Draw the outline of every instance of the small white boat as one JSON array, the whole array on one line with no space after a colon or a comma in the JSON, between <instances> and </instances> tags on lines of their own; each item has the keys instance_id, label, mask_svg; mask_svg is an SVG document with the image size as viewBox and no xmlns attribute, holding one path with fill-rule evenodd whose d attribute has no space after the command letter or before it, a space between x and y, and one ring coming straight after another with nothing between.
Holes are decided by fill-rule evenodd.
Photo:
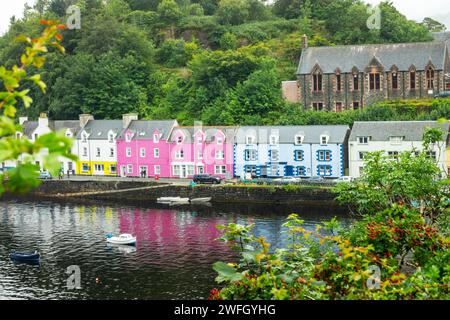
<instances>
[{"instance_id":1,"label":"small white boat","mask_svg":"<svg viewBox=\"0 0 450 320\"><path fill-rule=\"evenodd\" d=\"M161 197L157 199L157 202L162 203L177 203L181 202L182 203L189 202L189 198L173 197Z\"/></svg>"},{"instance_id":2,"label":"small white boat","mask_svg":"<svg viewBox=\"0 0 450 320\"><path fill-rule=\"evenodd\" d=\"M134 237L130 234L121 234L118 236L113 236L110 234L108 234L106 239L108 243L116 244L129 245L135 245L136 243L136 237Z\"/></svg>"},{"instance_id":3,"label":"small white boat","mask_svg":"<svg viewBox=\"0 0 450 320\"><path fill-rule=\"evenodd\" d=\"M189 201L192 203L197 203L202 202L200 203L206 202L210 202L212 198L213 197L206 197L204 198L194 198Z\"/></svg>"}]
</instances>

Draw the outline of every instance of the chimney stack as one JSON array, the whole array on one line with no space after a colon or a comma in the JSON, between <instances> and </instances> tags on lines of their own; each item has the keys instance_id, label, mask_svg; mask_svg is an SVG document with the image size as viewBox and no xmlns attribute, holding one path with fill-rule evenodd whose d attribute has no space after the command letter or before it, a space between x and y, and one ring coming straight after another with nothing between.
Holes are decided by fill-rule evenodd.
<instances>
[{"instance_id":1,"label":"chimney stack","mask_svg":"<svg viewBox=\"0 0 450 320\"><path fill-rule=\"evenodd\" d=\"M301 39L301 48L303 49L307 49L308 47L308 36L305 34L304 34Z\"/></svg>"},{"instance_id":2,"label":"chimney stack","mask_svg":"<svg viewBox=\"0 0 450 320\"><path fill-rule=\"evenodd\" d=\"M94 120L94 117L90 114L80 114L79 116L79 120L80 128L84 127L88 122L88 121L93 120Z\"/></svg>"},{"instance_id":3,"label":"chimney stack","mask_svg":"<svg viewBox=\"0 0 450 320\"><path fill-rule=\"evenodd\" d=\"M129 125L131 121L138 120L138 115L134 113L130 113L128 114L123 114L122 118L123 122L123 128L126 129Z\"/></svg>"},{"instance_id":4,"label":"chimney stack","mask_svg":"<svg viewBox=\"0 0 450 320\"><path fill-rule=\"evenodd\" d=\"M21 125L28 121L28 117L24 116L25 117L19 117L19 124Z\"/></svg>"},{"instance_id":5,"label":"chimney stack","mask_svg":"<svg viewBox=\"0 0 450 320\"><path fill-rule=\"evenodd\" d=\"M49 123L48 118L46 113L40 113L38 121L38 126L41 127L48 127Z\"/></svg>"}]
</instances>

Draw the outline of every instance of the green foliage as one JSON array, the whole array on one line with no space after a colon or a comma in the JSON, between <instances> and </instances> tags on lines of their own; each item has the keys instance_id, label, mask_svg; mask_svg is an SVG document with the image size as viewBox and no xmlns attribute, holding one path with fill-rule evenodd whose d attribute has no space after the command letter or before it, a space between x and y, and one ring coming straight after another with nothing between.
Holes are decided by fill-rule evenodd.
<instances>
[{"instance_id":1,"label":"green foliage","mask_svg":"<svg viewBox=\"0 0 450 320\"><path fill-rule=\"evenodd\" d=\"M158 50L156 56L158 62L170 68L181 67L185 66L195 53L199 52L199 48L196 42L186 42L180 39L167 39L161 46Z\"/></svg>"},{"instance_id":2,"label":"green foliage","mask_svg":"<svg viewBox=\"0 0 450 320\"><path fill-rule=\"evenodd\" d=\"M75 160L75 156L71 155L70 151L72 143L71 139L65 137L63 132L43 134L33 142L17 136L23 129L15 123L16 106L20 99L26 109L30 106L33 100L29 95L30 90L23 87L32 82L44 93L47 87L37 72L33 74L33 70L42 68L46 59L45 54L49 51L49 47L53 47L64 53L64 49L60 43L62 36L57 32L65 27L54 21L42 20L40 24L47 25L40 37L32 38L22 36L16 39L26 44L25 52L20 56L20 65L15 65L10 69L0 66L0 82L2 86L0 93L0 109L3 109L3 115L0 119L0 162L21 160L20 164L15 168L0 174L0 194L6 191L14 193L25 193L39 185L38 176L40 167L33 163L38 158L52 174L56 174L60 168L59 158L62 157Z\"/></svg>"}]
</instances>

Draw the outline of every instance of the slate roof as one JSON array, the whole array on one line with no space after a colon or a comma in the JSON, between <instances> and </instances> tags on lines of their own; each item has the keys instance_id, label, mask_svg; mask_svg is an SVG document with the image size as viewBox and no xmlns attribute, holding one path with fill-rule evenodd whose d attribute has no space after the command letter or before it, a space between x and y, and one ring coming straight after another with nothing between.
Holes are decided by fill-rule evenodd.
<instances>
[{"instance_id":1,"label":"slate roof","mask_svg":"<svg viewBox=\"0 0 450 320\"><path fill-rule=\"evenodd\" d=\"M262 127L256 126L243 126L239 128L236 137L236 143L241 144L245 144L247 135L254 135L257 143L268 143L271 134L278 134L280 144L291 144L295 143L295 135L303 135L304 137L303 143L310 144L316 144L320 143L320 135L329 135L329 144L339 144L344 143L350 127L343 125L338 125L322 126L316 125L318 126L266 126Z\"/></svg>"},{"instance_id":2,"label":"slate roof","mask_svg":"<svg viewBox=\"0 0 450 320\"><path fill-rule=\"evenodd\" d=\"M213 142L216 134L219 129L225 134L225 143L234 143L235 136L237 132L237 127L229 126L202 126L202 130L206 133L205 142ZM194 141L195 127L191 126L181 126L175 128L172 133L169 139L170 142L175 142L175 133L179 130L183 131L186 137L187 137L185 142L189 142Z\"/></svg>"},{"instance_id":3,"label":"slate roof","mask_svg":"<svg viewBox=\"0 0 450 320\"><path fill-rule=\"evenodd\" d=\"M177 120L132 120L127 128L122 130L118 138L124 139L124 135L126 130L130 130L132 132L136 133L133 138L137 140L149 139L153 139L153 132L156 130L162 134L161 139L166 140L170 134L173 127L177 124Z\"/></svg>"},{"instance_id":4,"label":"slate roof","mask_svg":"<svg viewBox=\"0 0 450 320\"><path fill-rule=\"evenodd\" d=\"M93 140L108 140L108 132L111 130L118 135L123 129L123 124L122 120L89 120L85 126L78 131L77 135L77 139L81 139L81 134L84 129L90 135L88 139Z\"/></svg>"},{"instance_id":5,"label":"slate roof","mask_svg":"<svg viewBox=\"0 0 450 320\"><path fill-rule=\"evenodd\" d=\"M434 41L443 42L447 42L447 45L449 45L450 41L450 32L435 32L437 33L432 33L433 37L434 37Z\"/></svg>"},{"instance_id":6,"label":"slate roof","mask_svg":"<svg viewBox=\"0 0 450 320\"><path fill-rule=\"evenodd\" d=\"M449 126L449 122L439 123L436 121L374 121L372 122L355 122L352 129L349 141L356 141L358 137L363 136L371 137L371 141L389 141L389 138L393 136L400 136L404 137L404 141L422 141L425 128L430 127L437 128L441 128L445 133L443 141L447 141Z\"/></svg>"},{"instance_id":7,"label":"slate roof","mask_svg":"<svg viewBox=\"0 0 450 320\"><path fill-rule=\"evenodd\" d=\"M32 134L36 129L38 126L38 121L26 121L22 124L23 130L23 134L29 138L32 138Z\"/></svg>"},{"instance_id":8,"label":"slate roof","mask_svg":"<svg viewBox=\"0 0 450 320\"><path fill-rule=\"evenodd\" d=\"M79 120L52 120L50 121L49 122L49 126L52 131L57 131L69 129L75 134L81 129L79 125L80 124Z\"/></svg>"},{"instance_id":9,"label":"slate roof","mask_svg":"<svg viewBox=\"0 0 450 320\"><path fill-rule=\"evenodd\" d=\"M408 71L413 64L417 70L424 70L430 60L437 70L443 70L445 57L447 53L446 44L443 42L434 42L389 44L358 45L342 46L320 47L310 47L303 50L298 67L297 74L309 74L318 63L323 73L335 73L338 67L341 73L350 73L355 66L359 71L364 71L372 61L375 56L383 66L386 71L395 65L399 71Z\"/></svg>"}]
</instances>

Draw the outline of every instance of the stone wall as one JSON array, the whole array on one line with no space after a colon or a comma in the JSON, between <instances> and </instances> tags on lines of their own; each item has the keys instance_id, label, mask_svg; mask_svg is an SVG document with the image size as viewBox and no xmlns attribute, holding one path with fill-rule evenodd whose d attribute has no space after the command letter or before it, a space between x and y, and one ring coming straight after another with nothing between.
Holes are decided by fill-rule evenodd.
<instances>
[{"instance_id":1,"label":"stone wall","mask_svg":"<svg viewBox=\"0 0 450 320\"><path fill-rule=\"evenodd\" d=\"M295 190L288 190L281 187L247 186L228 186L224 185L214 186L205 185L192 187L188 186L184 186L162 185L161 187L150 189L127 191L116 193L111 193L79 195L74 198L93 199L137 203L154 202L160 197L177 197L175 196L194 198L212 197L212 202L223 203L256 203L279 204L290 204L299 203L315 205L316 204L323 204L336 205L334 198L335 196L330 189L324 188L303 187ZM54 197L61 198L65 198L64 194L99 191L116 190L135 188L140 188L153 185L148 182L115 182L111 181L97 182L91 181L87 182L83 181L46 181L31 194L39 197L50 198Z\"/></svg>"}]
</instances>

